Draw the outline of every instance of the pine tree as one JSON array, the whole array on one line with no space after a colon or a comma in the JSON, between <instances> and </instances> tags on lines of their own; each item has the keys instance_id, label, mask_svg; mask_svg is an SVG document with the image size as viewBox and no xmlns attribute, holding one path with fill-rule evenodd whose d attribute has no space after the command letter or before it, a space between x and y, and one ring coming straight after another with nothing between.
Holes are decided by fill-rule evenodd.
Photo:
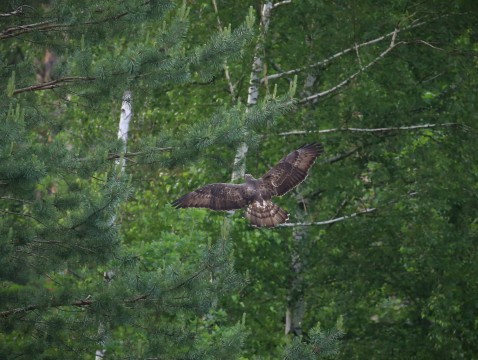
<instances>
[{"instance_id":1,"label":"pine tree","mask_svg":"<svg viewBox=\"0 0 478 360\"><path fill-rule=\"evenodd\" d=\"M216 299L240 286L242 279L234 273L227 230L206 248L198 249L202 257L168 263L133 252L122 246L118 210L131 193L131 173L121 171L114 160L128 161L133 157L143 162L159 159L161 165L168 166L193 159L194 152L207 146L199 140L217 123L218 117L209 120L209 127L199 126L191 131L187 146L179 147L186 141L166 133L160 138L150 138L131 153L124 153L124 143L113 134L117 120L105 116L105 135L99 130L89 131L87 118L78 123L79 113L91 117L119 108L123 91L129 89L140 100L147 91L164 91L168 84L205 83L210 81L226 59L238 58L243 47L252 36L253 15L249 14L244 23L233 30L229 28L212 35L207 43L197 47L187 44L188 8L171 1L131 1L123 2L72 1L35 3L28 5L11 2L8 8L1 8L0 51L3 55L0 65L4 96L0 104L0 144L2 160L0 164L0 245L2 254L0 268L0 355L2 359L27 358L69 359L91 358L98 347L104 348L106 356L112 358L212 358L237 357L244 335L243 324L217 329L208 324ZM245 117L231 117L229 127L241 133ZM221 142L220 129L214 129L213 139ZM224 112L226 117L238 109ZM175 152L162 151L177 147Z\"/></svg>"}]
</instances>

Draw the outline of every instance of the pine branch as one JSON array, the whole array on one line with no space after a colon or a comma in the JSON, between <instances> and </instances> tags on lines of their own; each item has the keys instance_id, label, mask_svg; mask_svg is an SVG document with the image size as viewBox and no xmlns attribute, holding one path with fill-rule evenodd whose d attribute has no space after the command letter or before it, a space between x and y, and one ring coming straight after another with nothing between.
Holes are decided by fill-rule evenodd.
<instances>
[{"instance_id":1,"label":"pine branch","mask_svg":"<svg viewBox=\"0 0 478 360\"><path fill-rule=\"evenodd\" d=\"M34 220L40 224L44 226L46 225L39 219L29 214L24 213L14 212L6 210L0 210L0 213L6 214L23 217L30 218Z\"/></svg>"},{"instance_id":2,"label":"pine branch","mask_svg":"<svg viewBox=\"0 0 478 360\"><path fill-rule=\"evenodd\" d=\"M199 270L194 274L182 281L178 284L173 287L172 287L167 290L172 291L176 290L179 288L189 283L193 280L200 276L201 274L210 269L208 266L205 266Z\"/></svg>"},{"instance_id":3,"label":"pine branch","mask_svg":"<svg viewBox=\"0 0 478 360\"><path fill-rule=\"evenodd\" d=\"M12 315L28 312L30 311L39 309L45 307L44 305L29 305L29 306L18 308L7 310L0 312L0 318L7 318Z\"/></svg>"},{"instance_id":4,"label":"pine branch","mask_svg":"<svg viewBox=\"0 0 478 360\"><path fill-rule=\"evenodd\" d=\"M68 303L55 303L55 302L47 304L34 304L23 307L12 309L7 310L0 312L0 318L4 319L9 317L13 315L25 313L35 310L62 307L66 306L81 307L89 306L94 304L94 300L92 300L89 295L86 299L79 300ZM122 301L122 303L127 304L135 303L142 300L146 299L148 295L141 295L133 298Z\"/></svg>"},{"instance_id":5,"label":"pine branch","mask_svg":"<svg viewBox=\"0 0 478 360\"><path fill-rule=\"evenodd\" d=\"M324 221L316 222L291 223L284 223L277 226L282 227L287 227L308 226L320 226L327 225L339 222L351 218L373 212L377 210L376 208L366 208L368 209L348 215Z\"/></svg>"},{"instance_id":6,"label":"pine branch","mask_svg":"<svg viewBox=\"0 0 478 360\"><path fill-rule=\"evenodd\" d=\"M8 200L12 201L19 202L26 204L32 204L32 202L27 200L21 199L5 196L0 196L0 199L3 200Z\"/></svg>"},{"instance_id":7,"label":"pine branch","mask_svg":"<svg viewBox=\"0 0 478 360\"><path fill-rule=\"evenodd\" d=\"M457 123L446 123L442 124L429 124L417 125L405 126L382 128L336 128L320 130L314 130L310 131L302 130L295 130L287 132L283 132L278 134L280 136L305 135L313 133L318 134L324 134L338 132L353 132L376 133L381 133L397 131L404 131L424 129L446 127L459 127L464 125Z\"/></svg>"},{"instance_id":8,"label":"pine branch","mask_svg":"<svg viewBox=\"0 0 478 360\"><path fill-rule=\"evenodd\" d=\"M33 244L50 245L55 245L66 249L71 250L75 248L82 250L82 251L94 254L95 253L92 249L86 248L82 246L76 244L68 245L63 241L51 240L32 240L31 242L32 246Z\"/></svg>"},{"instance_id":9,"label":"pine branch","mask_svg":"<svg viewBox=\"0 0 478 360\"><path fill-rule=\"evenodd\" d=\"M89 295L88 297L84 299L71 302L62 303L53 301L49 303L45 304L34 304L23 307L1 311L0 314L0 319L4 319L17 314L26 313L34 310L63 307L66 306L80 307L89 306L94 304L94 300L92 300ZM176 285L168 289L168 291L174 291L184 286L190 282L198 277L206 271L211 268L208 266L204 266L196 272ZM120 303L125 304L129 304L136 303L143 300L147 300L150 296L147 294L141 294L131 298L120 301Z\"/></svg>"},{"instance_id":10,"label":"pine branch","mask_svg":"<svg viewBox=\"0 0 478 360\"><path fill-rule=\"evenodd\" d=\"M0 318L4 319L9 317L13 315L25 313L35 310L50 308L56 308L64 306L72 306L79 307L88 306L93 304L93 300L87 299L75 301L71 303L67 304L61 303L39 304L35 304L13 309L7 310L0 312Z\"/></svg>"},{"instance_id":11,"label":"pine branch","mask_svg":"<svg viewBox=\"0 0 478 360\"><path fill-rule=\"evenodd\" d=\"M119 19L129 14L129 12L125 11L115 15L105 18L98 20L93 21L89 21L79 24L58 24L51 20L38 23L17 26L8 28L0 32L0 40L9 38L19 36L23 34L35 31L42 32L50 31L55 30L67 30L76 27L80 27L90 25L96 25L104 23L110 21L114 21ZM8 16L17 15L23 13L22 7L26 6L28 5L23 5L19 7L13 12L5 14L0 14L0 17L4 17ZM142 3L141 6L147 5L151 2L148 0ZM96 13L100 13L104 10L97 10Z\"/></svg>"},{"instance_id":12,"label":"pine branch","mask_svg":"<svg viewBox=\"0 0 478 360\"><path fill-rule=\"evenodd\" d=\"M75 224L70 227L71 230L75 230L79 227L84 224L90 219L100 213L111 205L116 199L113 197L111 197L104 205L99 208L94 210L92 213L87 216L82 220L78 223Z\"/></svg>"},{"instance_id":13,"label":"pine branch","mask_svg":"<svg viewBox=\"0 0 478 360\"><path fill-rule=\"evenodd\" d=\"M3 40L9 38L18 36L27 33L34 31L43 32L52 30L63 29L69 25L63 24L56 24L51 21L43 21L45 22L33 23L35 24L20 25L12 27L7 28L0 33L0 40Z\"/></svg>"},{"instance_id":14,"label":"pine branch","mask_svg":"<svg viewBox=\"0 0 478 360\"><path fill-rule=\"evenodd\" d=\"M66 77L58 79L48 82L37 84L24 88L17 89L13 91L13 96L24 92L35 91L46 90L51 89L62 86L67 83L71 83L88 81L92 81L98 79L95 77L71 77Z\"/></svg>"},{"instance_id":15,"label":"pine branch","mask_svg":"<svg viewBox=\"0 0 478 360\"><path fill-rule=\"evenodd\" d=\"M229 92L234 101L237 99L237 95L235 85L233 84L229 70L229 67L226 60L223 65L224 73L229 88ZM220 19L216 0L212 0L212 4L214 9L214 11L216 14L217 22L219 31L222 31L223 29L222 23Z\"/></svg>"},{"instance_id":16,"label":"pine branch","mask_svg":"<svg viewBox=\"0 0 478 360\"><path fill-rule=\"evenodd\" d=\"M116 154L109 154L107 160L112 160L119 159L122 157L127 158L139 156L149 153L149 151L142 151L138 152L128 152ZM173 147L166 147L164 148L156 148L153 150L161 152L174 150L173 149Z\"/></svg>"}]
</instances>

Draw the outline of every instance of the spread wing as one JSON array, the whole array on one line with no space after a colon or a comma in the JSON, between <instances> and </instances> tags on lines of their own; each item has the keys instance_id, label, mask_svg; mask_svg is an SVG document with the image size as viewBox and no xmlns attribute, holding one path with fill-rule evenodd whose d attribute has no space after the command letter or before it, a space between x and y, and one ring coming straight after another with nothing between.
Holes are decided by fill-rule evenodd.
<instances>
[{"instance_id":1,"label":"spread wing","mask_svg":"<svg viewBox=\"0 0 478 360\"><path fill-rule=\"evenodd\" d=\"M239 184L213 183L200 188L183 196L171 203L174 207L179 208L195 207L202 208L208 208L214 210L233 210L245 207L247 203L243 193L243 185Z\"/></svg>"},{"instance_id":2,"label":"spread wing","mask_svg":"<svg viewBox=\"0 0 478 360\"><path fill-rule=\"evenodd\" d=\"M263 183L262 191L266 191L271 196L281 196L290 191L306 179L309 169L314 163L316 158L324 152L322 144L316 143L305 145L287 155L275 166L266 173L261 179Z\"/></svg>"}]
</instances>

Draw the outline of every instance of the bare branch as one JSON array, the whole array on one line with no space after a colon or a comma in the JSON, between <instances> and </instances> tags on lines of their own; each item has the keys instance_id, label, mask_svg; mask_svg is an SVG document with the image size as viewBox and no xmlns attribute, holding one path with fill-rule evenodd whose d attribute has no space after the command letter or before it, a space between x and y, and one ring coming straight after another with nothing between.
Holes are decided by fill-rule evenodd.
<instances>
[{"instance_id":1,"label":"bare branch","mask_svg":"<svg viewBox=\"0 0 478 360\"><path fill-rule=\"evenodd\" d=\"M357 132L374 133L378 133L398 131L404 131L424 129L432 128L447 127L457 127L462 126L462 124L456 123L445 123L441 124L429 124L406 126L395 127L381 128L336 128L320 130L304 131L306 130L294 130L292 131L279 133L278 135L283 136L300 135L304 135L313 133L318 134L324 134L338 132Z\"/></svg>"},{"instance_id":2,"label":"bare branch","mask_svg":"<svg viewBox=\"0 0 478 360\"><path fill-rule=\"evenodd\" d=\"M291 0L282 0L284 1L280 1L274 4L273 3L273 8L276 8L282 5L291 3L293 1Z\"/></svg>"},{"instance_id":3,"label":"bare branch","mask_svg":"<svg viewBox=\"0 0 478 360\"><path fill-rule=\"evenodd\" d=\"M375 44L395 35L401 32L422 26L430 21L416 21L412 23L412 24L401 29L396 29L389 33L374 39L358 44L354 44L354 45L335 54L325 59L310 65L298 68L280 73L276 74L272 74L265 77L261 80L261 83L279 78L286 76L291 75L313 68L327 65L330 62L350 52L354 51L358 52L358 48L364 47Z\"/></svg>"},{"instance_id":4,"label":"bare branch","mask_svg":"<svg viewBox=\"0 0 478 360\"><path fill-rule=\"evenodd\" d=\"M293 223L284 223L277 226L283 227L287 227L308 226L320 226L327 225L346 220L347 219L373 212L377 210L376 208L367 208L367 209L345 216L324 221L316 222Z\"/></svg>"},{"instance_id":5,"label":"bare branch","mask_svg":"<svg viewBox=\"0 0 478 360\"><path fill-rule=\"evenodd\" d=\"M341 82L331 88L316 94L306 97L302 99L298 100L298 103L302 104L316 99L322 97L326 96L337 91L349 83L354 79L360 74L365 71L372 66L385 57L388 53L399 45L406 43L402 42L395 43L396 31L394 37L393 35L392 40L388 48L384 50L381 54L365 66L361 68L357 71Z\"/></svg>"},{"instance_id":6,"label":"bare branch","mask_svg":"<svg viewBox=\"0 0 478 360\"><path fill-rule=\"evenodd\" d=\"M26 5L23 5L19 6L13 11L9 13L0 13L0 17L8 17L12 16L21 15L24 13L23 10L24 6L25 7L31 8L31 6Z\"/></svg>"},{"instance_id":7,"label":"bare branch","mask_svg":"<svg viewBox=\"0 0 478 360\"><path fill-rule=\"evenodd\" d=\"M361 59L359 52L358 46L356 44L355 48L356 54L358 61L360 69L363 69L363 67Z\"/></svg>"},{"instance_id":8,"label":"bare branch","mask_svg":"<svg viewBox=\"0 0 478 360\"><path fill-rule=\"evenodd\" d=\"M352 155L360 149L360 147L354 147L354 148L344 153L338 155L334 157L328 159L324 162L331 164L337 162L346 158Z\"/></svg>"},{"instance_id":9,"label":"bare branch","mask_svg":"<svg viewBox=\"0 0 478 360\"><path fill-rule=\"evenodd\" d=\"M426 45L432 48L437 50L444 51L444 49L437 47L431 44L430 43L423 40L416 40L417 43L421 43Z\"/></svg>"},{"instance_id":10,"label":"bare branch","mask_svg":"<svg viewBox=\"0 0 478 360\"><path fill-rule=\"evenodd\" d=\"M396 42L396 38L399 31L399 30L398 26L394 31L392 35L392 38L390 43L390 47L394 47Z\"/></svg>"}]
</instances>

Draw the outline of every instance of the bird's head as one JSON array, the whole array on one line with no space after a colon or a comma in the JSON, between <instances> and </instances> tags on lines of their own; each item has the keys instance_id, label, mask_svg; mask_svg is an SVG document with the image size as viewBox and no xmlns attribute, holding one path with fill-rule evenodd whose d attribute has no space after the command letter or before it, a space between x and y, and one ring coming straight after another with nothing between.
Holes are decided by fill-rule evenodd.
<instances>
[{"instance_id":1,"label":"bird's head","mask_svg":"<svg viewBox=\"0 0 478 360\"><path fill-rule=\"evenodd\" d=\"M249 181L255 180L255 179L252 175L248 174L246 174L245 173L244 178L246 182Z\"/></svg>"}]
</instances>

